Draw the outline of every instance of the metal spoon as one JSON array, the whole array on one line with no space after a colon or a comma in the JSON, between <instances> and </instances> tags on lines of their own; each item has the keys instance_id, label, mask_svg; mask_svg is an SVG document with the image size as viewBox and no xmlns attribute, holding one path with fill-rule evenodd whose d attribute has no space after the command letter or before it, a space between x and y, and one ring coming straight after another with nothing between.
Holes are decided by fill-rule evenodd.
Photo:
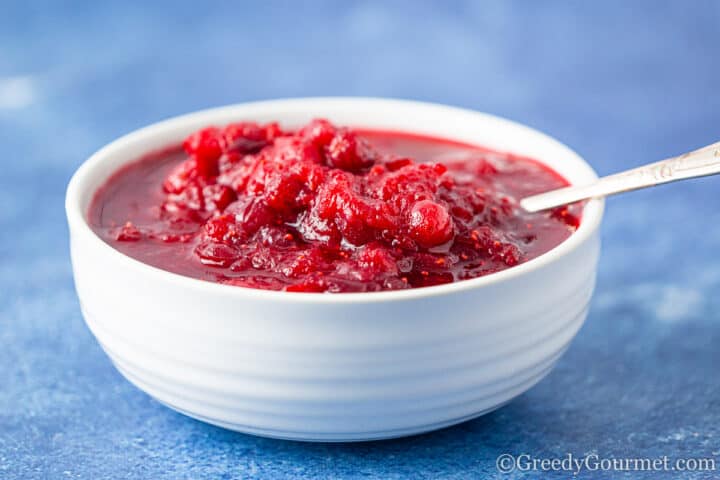
<instances>
[{"instance_id":1,"label":"metal spoon","mask_svg":"<svg viewBox=\"0 0 720 480\"><path fill-rule=\"evenodd\" d=\"M685 179L720 174L720 141L713 144L685 154L601 178L591 184L583 186L571 186L527 197L521 200L520 204L527 212L535 212L552 208L591 198L595 198L644 188Z\"/></svg>"}]
</instances>

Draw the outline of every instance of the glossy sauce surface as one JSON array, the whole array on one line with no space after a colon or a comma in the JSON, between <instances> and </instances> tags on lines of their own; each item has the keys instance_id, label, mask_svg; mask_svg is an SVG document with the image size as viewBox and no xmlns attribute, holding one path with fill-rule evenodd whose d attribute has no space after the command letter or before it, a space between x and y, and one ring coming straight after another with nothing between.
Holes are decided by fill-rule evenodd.
<instances>
[{"instance_id":1,"label":"glossy sauce surface","mask_svg":"<svg viewBox=\"0 0 720 480\"><path fill-rule=\"evenodd\" d=\"M561 176L533 160L447 140L399 132L358 130L339 127L318 119L297 131L282 131L277 124L261 125L242 123L204 129L190 136L183 145L150 154L116 172L97 192L89 211L90 224L96 233L116 249L149 265L198 279L255 288L313 292L354 292L405 289L459 281L503 270L543 254L569 237L579 224L581 207L577 205L548 212L526 213L516 204L521 197L568 185Z\"/></svg>"}]
</instances>

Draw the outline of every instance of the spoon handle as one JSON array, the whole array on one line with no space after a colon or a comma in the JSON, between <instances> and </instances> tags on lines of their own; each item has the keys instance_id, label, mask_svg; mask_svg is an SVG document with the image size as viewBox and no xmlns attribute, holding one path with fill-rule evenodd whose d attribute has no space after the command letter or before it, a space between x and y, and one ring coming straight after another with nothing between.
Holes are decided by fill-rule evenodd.
<instances>
[{"instance_id":1,"label":"spoon handle","mask_svg":"<svg viewBox=\"0 0 720 480\"><path fill-rule=\"evenodd\" d=\"M571 186L528 197L521 200L520 204L526 211L533 212L544 210L591 198L603 197L609 195L653 186L685 179L720 174L720 141L713 144L685 154L601 178L589 185L583 186Z\"/></svg>"}]
</instances>

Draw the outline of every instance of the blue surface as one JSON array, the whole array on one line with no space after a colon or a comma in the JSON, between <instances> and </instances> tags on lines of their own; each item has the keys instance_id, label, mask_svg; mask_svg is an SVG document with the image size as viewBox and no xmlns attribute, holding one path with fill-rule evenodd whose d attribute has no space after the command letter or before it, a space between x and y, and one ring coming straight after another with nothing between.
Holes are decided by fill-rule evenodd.
<instances>
[{"instance_id":1,"label":"blue surface","mask_svg":"<svg viewBox=\"0 0 720 480\"><path fill-rule=\"evenodd\" d=\"M3 2L0 18L0 406L0 478L311 478L545 478L541 472L499 474L494 466L497 455L527 453L537 458L596 453L602 457L715 457L720 471L720 245L719 178L710 178L631 194L610 200L603 228L604 246L596 294L587 323L557 367L546 380L504 408L483 418L432 434L392 441L349 445L305 444L256 438L208 426L175 413L146 396L119 376L84 326L73 287L63 209L64 187L75 168L97 148L126 132L170 116L210 106L266 98L321 95L364 95L412 98L463 106L508 117L546 131L578 150L602 175L720 140L720 2L352 2L229 4L19 2ZM637 478L633 473L584 473L577 478ZM705 472L686 476L699 478L718 476ZM571 478L567 471L550 476Z\"/></svg>"}]
</instances>

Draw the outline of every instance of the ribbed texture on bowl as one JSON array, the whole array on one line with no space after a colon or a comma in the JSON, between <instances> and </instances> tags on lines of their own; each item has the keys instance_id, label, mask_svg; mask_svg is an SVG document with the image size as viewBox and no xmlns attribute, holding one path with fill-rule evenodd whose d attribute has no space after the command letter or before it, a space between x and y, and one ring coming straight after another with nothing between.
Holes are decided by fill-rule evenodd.
<instances>
[{"instance_id":1,"label":"ribbed texture on bowl","mask_svg":"<svg viewBox=\"0 0 720 480\"><path fill-rule=\"evenodd\" d=\"M567 268L557 265L499 284L455 294L393 302L315 305L303 302L293 305L236 296L198 294L170 288L106 264L114 274L112 288L108 288L106 271L100 271L85 247L82 255L73 254L85 320L119 370L133 383L160 401L191 416L228 428L273 437L325 441L368 440L421 432L456 423L495 409L531 387L549 372L583 323L593 288L597 241L562 259Z\"/></svg>"}]
</instances>

